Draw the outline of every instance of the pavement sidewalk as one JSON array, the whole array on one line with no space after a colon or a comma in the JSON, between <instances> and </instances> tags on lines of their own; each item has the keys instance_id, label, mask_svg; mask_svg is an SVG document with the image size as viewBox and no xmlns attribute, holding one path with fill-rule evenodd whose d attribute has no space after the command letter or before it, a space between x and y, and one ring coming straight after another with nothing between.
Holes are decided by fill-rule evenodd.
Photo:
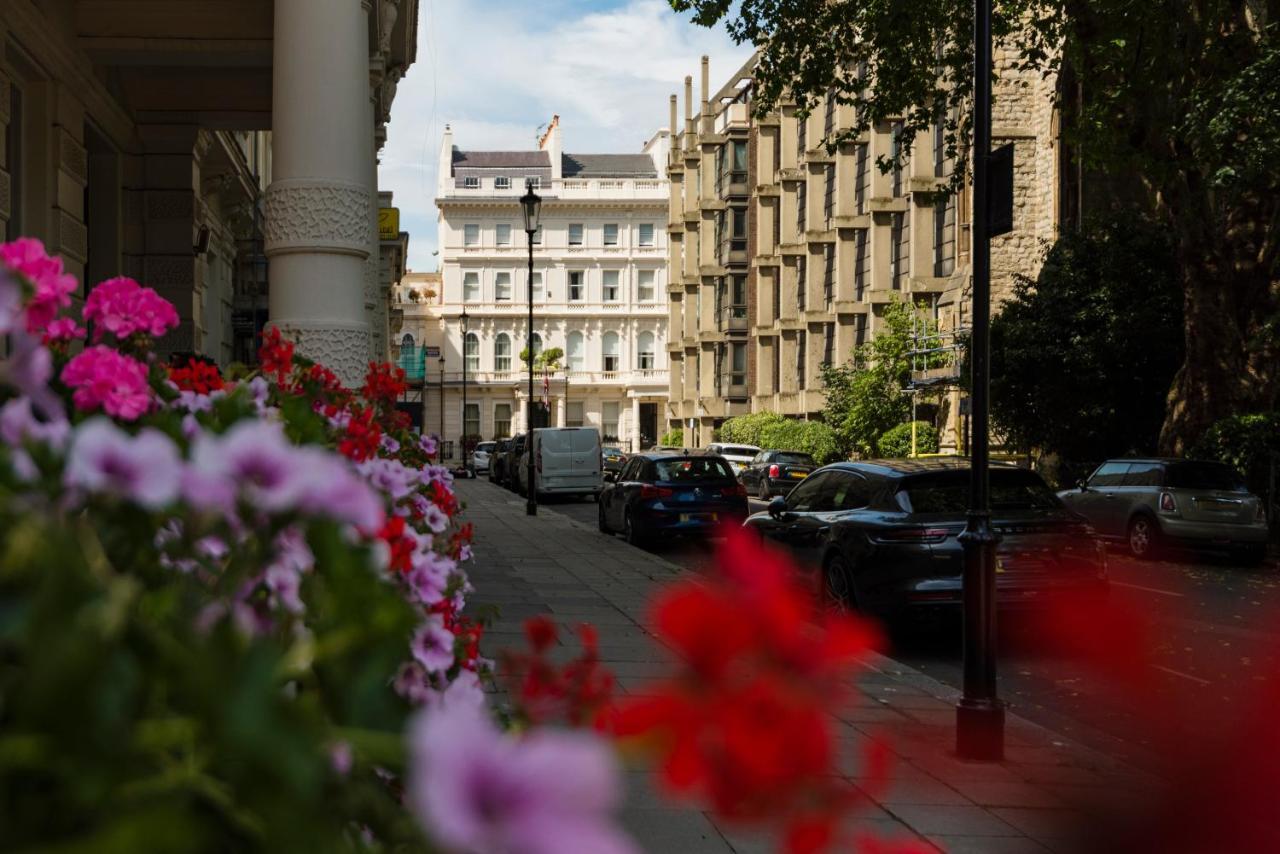
<instances>
[{"instance_id":1,"label":"pavement sidewalk","mask_svg":"<svg viewBox=\"0 0 1280 854\"><path fill-rule=\"evenodd\" d=\"M859 746L875 735L887 738L896 756L890 791L857 812L849 827L884 839L923 838L943 852L1009 854L1078 851L1082 841L1072 836L1091 824L1090 806L1140 805L1157 790L1158 781L1011 714L1006 723L1006 762L974 763L956 759L953 746L956 691L894 660L877 655L855 681L854 700L837 714L839 740L850 760L846 776L857 785ZM686 570L544 506L536 517L525 516L524 499L478 478L454 484L475 532L472 607L497 606L500 614L485 637L484 652L491 656L504 647L524 648L522 624L528 617L547 613L561 623L591 622L599 629L601 660L615 675L621 692L641 693L663 673L661 646L643 627L647 601L657 587L684 574ZM658 796L647 772L628 771L623 824L646 851L685 854L743 854L774 851L772 840L747 834L695 809L675 806Z\"/></svg>"}]
</instances>

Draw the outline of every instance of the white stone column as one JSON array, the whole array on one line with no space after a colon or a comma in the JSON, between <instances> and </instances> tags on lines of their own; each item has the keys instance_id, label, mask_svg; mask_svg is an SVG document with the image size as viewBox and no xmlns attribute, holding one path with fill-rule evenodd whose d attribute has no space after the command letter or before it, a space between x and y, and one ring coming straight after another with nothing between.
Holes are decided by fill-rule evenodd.
<instances>
[{"instance_id":1,"label":"white stone column","mask_svg":"<svg viewBox=\"0 0 1280 854\"><path fill-rule=\"evenodd\" d=\"M360 0L276 0L274 11L273 84L273 181L266 194L266 252L270 259L270 322L298 344L299 353L328 365L348 386L362 383L371 342L364 304L365 265L370 253L369 230L373 203L369 183L368 64L368 13Z\"/></svg>"},{"instance_id":2,"label":"white stone column","mask_svg":"<svg viewBox=\"0 0 1280 854\"><path fill-rule=\"evenodd\" d=\"M644 449L641 446L642 442L640 431L640 401L638 397L633 397L631 410L631 444L629 450L636 453Z\"/></svg>"},{"instance_id":3,"label":"white stone column","mask_svg":"<svg viewBox=\"0 0 1280 854\"><path fill-rule=\"evenodd\" d=\"M550 426L561 427L567 426L567 408L565 396L563 394L556 398L555 409L556 413L555 420Z\"/></svg>"},{"instance_id":4,"label":"white stone column","mask_svg":"<svg viewBox=\"0 0 1280 854\"><path fill-rule=\"evenodd\" d=\"M364 102L363 133L367 153L366 168L367 181L372 200L366 231L369 248L369 254L364 266L363 294L365 319L370 331L368 360L380 362L387 358L382 351L382 336L376 326L379 289L380 242L378 234L377 214L378 200L377 115L378 91L383 75L380 60L368 64L368 83L367 94ZM362 0L365 6L371 9L367 0Z\"/></svg>"}]
</instances>

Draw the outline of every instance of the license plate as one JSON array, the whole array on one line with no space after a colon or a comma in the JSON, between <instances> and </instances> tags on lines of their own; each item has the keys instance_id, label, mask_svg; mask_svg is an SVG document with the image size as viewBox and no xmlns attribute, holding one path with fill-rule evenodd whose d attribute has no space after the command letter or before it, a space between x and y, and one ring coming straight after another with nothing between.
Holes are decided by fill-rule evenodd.
<instances>
[{"instance_id":1,"label":"license plate","mask_svg":"<svg viewBox=\"0 0 1280 854\"><path fill-rule=\"evenodd\" d=\"M705 519L712 522L718 521L718 513L701 514L684 513L679 515L679 519L681 523L684 523L700 519Z\"/></svg>"},{"instance_id":2,"label":"license plate","mask_svg":"<svg viewBox=\"0 0 1280 854\"><path fill-rule=\"evenodd\" d=\"M799 479L805 477L805 473L797 472L792 472L788 473L790 477Z\"/></svg>"}]
</instances>

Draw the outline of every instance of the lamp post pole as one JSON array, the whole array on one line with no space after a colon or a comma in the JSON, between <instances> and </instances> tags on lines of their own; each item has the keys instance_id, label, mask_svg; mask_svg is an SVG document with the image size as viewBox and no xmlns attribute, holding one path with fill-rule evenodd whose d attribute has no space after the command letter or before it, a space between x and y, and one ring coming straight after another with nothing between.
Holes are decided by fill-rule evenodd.
<instances>
[{"instance_id":1,"label":"lamp post pole","mask_svg":"<svg viewBox=\"0 0 1280 854\"><path fill-rule=\"evenodd\" d=\"M966 759L998 760L1003 758L1004 707L997 695L995 650L996 612L995 568L997 536L990 525L989 416L990 280L989 165L991 139L992 0L975 0L974 37L974 130L972 242L972 276L971 399L970 507L964 532L959 537L964 549L963 588L963 695L957 706L957 754Z\"/></svg>"},{"instance_id":2,"label":"lamp post pole","mask_svg":"<svg viewBox=\"0 0 1280 854\"><path fill-rule=\"evenodd\" d=\"M468 351L469 345L468 340L469 328L468 323L469 317L464 306L460 317L462 333L463 370L462 375L462 404L460 442L460 451L462 462L463 476L467 476L468 468L467 429L467 393Z\"/></svg>"},{"instance_id":3,"label":"lamp post pole","mask_svg":"<svg viewBox=\"0 0 1280 854\"><path fill-rule=\"evenodd\" d=\"M439 359L440 377L439 397L440 415L439 441L440 443L441 462L443 465L443 457L445 433L445 358L442 354Z\"/></svg>"},{"instance_id":4,"label":"lamp post pole","mask_svg":"<svg viewBox=\"0 0 1280 854\"><path fill-rule=\"evenodd\" d=\"M538 229L541 199L534 191L533 182L529 180L526 184L526 192L520 200L523 211L528 248L528 274L527 283L528 317L526 352L528 359L528 396L526 410L526 437L525 448L529 458L527 473L528 482L526 509L527 515L537 515L537 507L533 445L534 368L533 361L534 352L533 341L534 329L533 248L534 236Z\"/></svg>"}]
</instances>

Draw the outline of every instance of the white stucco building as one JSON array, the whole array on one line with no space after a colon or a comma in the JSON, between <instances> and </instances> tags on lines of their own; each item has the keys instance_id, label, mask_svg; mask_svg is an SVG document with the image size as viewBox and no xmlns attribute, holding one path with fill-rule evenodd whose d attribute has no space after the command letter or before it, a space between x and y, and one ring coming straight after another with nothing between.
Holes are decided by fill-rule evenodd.
<instances>
[{"instance_id":1,"label":"white stucco building","mask_svg":"<svg viewBox=\"0 0 1280 854\"><path fill-rule=\"evenodd\" d=\"M459 150L448 127L443 137L437 197L442 281L440 299L424 311L420 330L411 329L408 316L402 332L420 342L439 342L444 364L427 367L427 381L444 379L439 396L426 389L426 424L435 426L443 403L444 439L455 440L463 433L489 439L523 432L528 402L527 373L520 356L527 343L528 244L519 203L528 179L535 180L542 199L541 233L534 242L534 350L560 348L565 352L559 370L538 374L535 389L535 422L559 426L598 426L605 443L636 450L657 440L668 391L666 310L667 132L658 133L638 154L573 154L562 151L559 119L553 119L537 150L508 152ZM466 413L462 411L464 354L466 374Z\"/></svg>"}]
</instances>

